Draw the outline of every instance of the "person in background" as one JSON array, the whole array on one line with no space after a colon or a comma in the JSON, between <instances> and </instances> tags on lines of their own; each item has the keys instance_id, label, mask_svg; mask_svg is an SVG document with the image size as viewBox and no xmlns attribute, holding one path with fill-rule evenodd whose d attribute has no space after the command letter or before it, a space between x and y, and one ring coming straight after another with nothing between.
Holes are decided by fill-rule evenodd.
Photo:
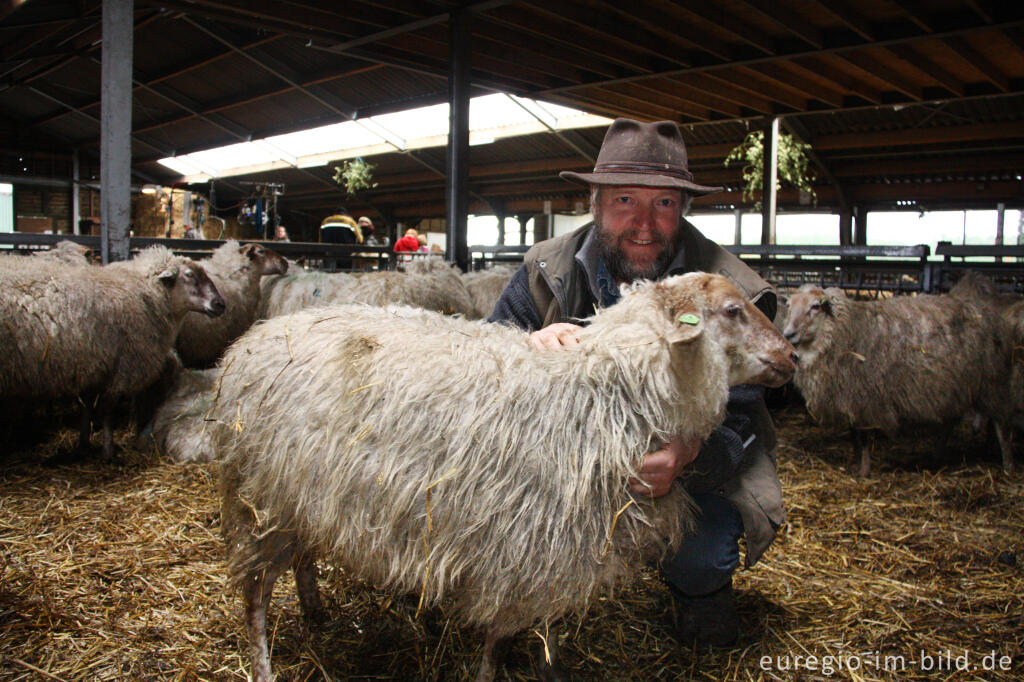
<instances>
[{"instance_id":1,"label":"person in background","mask_svg":"<svg viewBox=\"0 0 1024 682\"><path fill-rule=\"evenodd\" d=\"M534 245L500 297L488 321L509 323L531 332L530 341L540 352L554 352L578 344L579 323L596 308L614 305L621 295L620 285L640 280L655 280L697 270L723 274L770 319L776 314L777 293L744 263L705 237L684 218L693 198L722 190L694 183L680 129L672 120L649 123L619 118L609 126L592 173L563 172L561 177L590 186L593 221L572 232ZM703 443L672 438L639 458L638 477L630 482L634 495L656 497L666 494L679 478L701 511L694 533L686 538L677 553L664 561L661 570L677 605L676 638L689 647L733 646L740 634L731 577L739 564L739 538L746 538L746 566L752 566L770 545L785 517L775 455L775 433L759 386L732 387L725 420Z\"/></svg>"},{"instance_id":2,"label":"person in background","mask_svg":"<svg viewBox=\"0 0 1024 682\"><path fill-rule=\"evenodd\" d=\"M357 221L350 215L345 207L339 207L335 213L325 218L321 223L321 243L333 243L350 244L363 242L363 237Z\"/></svg>"},{"instance_id":3,"label":"person in background","mask_svg":"<svg viewBox=\"0 0 1024 682\"><path fill-rule=\"evenodd\" d=\"M290 241L288 233L284 225L278 225L276 229L276 233L274 239L276 241Z\"/></svg>"},{"instance_id":4,"label":"person in background","mask_svg":"<svg viewBox=\"0 0 1024 682\"><path fill-rule=\"evenodd\" d=\"M374 225L371 219L366 216L360 216L357 222L361 230L364 237L364 244L370 246L388 246L389 240L386 236L378 237L375 233Z\"/></svg>"},{"instance_id":5,"label":"person in background","mask_svg":"<svg viewBox=\"0 0 1024 682\"><path fill-rule=\"evenodd\" d=\"M418 237L418 231L414 228L408 228L402 237L396 241L393 251L397 252L414 252L419 250L420 244Z\"/></svg>"}]
</instances>

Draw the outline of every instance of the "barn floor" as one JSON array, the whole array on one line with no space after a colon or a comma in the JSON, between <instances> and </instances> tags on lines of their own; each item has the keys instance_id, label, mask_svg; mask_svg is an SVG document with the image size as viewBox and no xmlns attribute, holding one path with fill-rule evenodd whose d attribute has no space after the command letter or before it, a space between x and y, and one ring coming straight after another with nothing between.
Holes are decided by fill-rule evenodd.
<instances>
[{"instance_id":1,"label":"barn floor","mask_svg":"<svg viewBox=\"0 0 1024 682\"><path fill-rule=\"evenodd\" d=\"M932 441L898 440L876 455L874 476L860 482L846 473L847 445L809 422L801 407L785 407L775 413L780 430L780 467L790 518L764 562L737 575L738 603L744 632L736 649L703 655L680 648L671 636L671 600L652 571L593 607L586 619L569 619L562 638L563 661L576 680L941 679L1021 680L1024 676L1024 500L1021 476L1002 475L994 454L966 430L956 432L948 460L934 461ZM98 453L79 458L69 456L74 434L65 428L28 450L0 455L0 680L245 680L248 666L238 598L225 592L214 478L207 467L173 465L123 444L118 464L103 463ZM471 680L481 640L473 630L456 628L435 611L415 619L416 598L391 599L349 582L336 571L324 570L321 583L332 620L314 634L303 628L290 577L280 582L271 613L274 665L280 680ZM533 679L545 632L520 634L510 653L503 679Z\"/></svg>"}]
</instances>

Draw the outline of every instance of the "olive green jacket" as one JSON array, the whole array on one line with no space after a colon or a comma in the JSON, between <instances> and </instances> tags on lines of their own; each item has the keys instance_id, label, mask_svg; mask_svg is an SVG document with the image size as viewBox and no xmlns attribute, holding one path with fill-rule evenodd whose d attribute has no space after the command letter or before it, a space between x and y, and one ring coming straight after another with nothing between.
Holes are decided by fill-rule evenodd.
<instances>
[{"instance_id":1,"label":"olive green jacket","mask_svg":"<svg viewBox=\"0 0 1024 682\"><path fill-rule=\"evenodd\" d=\"M743 518L746 541L746 566L751 566L758 560L773 540L779 527L785 519L780 483L776 469L776 441L774 427L762 400L758 413L752 416L757 437L744 454L744 462L736 476L724 484L720 492L734 503ZM592 222L571 233L538 243L527 252L524 260L530 291L544 327L553 323L582 319L594 313L597 297L596 285L590 281L578 257L593 227ZM699 270L723 275L772 320L776 314L777 298L774 289L739 259L704 236L692 224L684 220L680 251L669 265L664 276Z\"/></svg>"}]
</instances>

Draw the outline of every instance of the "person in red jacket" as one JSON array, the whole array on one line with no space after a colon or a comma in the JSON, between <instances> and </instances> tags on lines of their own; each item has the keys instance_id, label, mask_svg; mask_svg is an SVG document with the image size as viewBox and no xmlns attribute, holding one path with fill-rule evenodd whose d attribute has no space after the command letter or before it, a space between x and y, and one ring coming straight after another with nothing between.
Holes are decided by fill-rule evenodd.
<instances>
[{"instance_id":1,"label":"person in red jacket","mask_svg":"<svg viewBox=\"0 0 1024 682\"><path fill-rule=\"evenodd\" d=\"M402 237L395 242L394 248L394 252L414 252L418 251L420 247L420 243L418 239L418 231L413 228L409 228Z\"/></svg>"}]
</instances>

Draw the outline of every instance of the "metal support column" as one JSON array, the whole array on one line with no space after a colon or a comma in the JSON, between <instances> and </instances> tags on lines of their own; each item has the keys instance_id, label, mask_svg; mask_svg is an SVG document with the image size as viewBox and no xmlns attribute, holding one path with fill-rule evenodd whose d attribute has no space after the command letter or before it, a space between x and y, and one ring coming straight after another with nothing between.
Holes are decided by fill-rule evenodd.
<instances>
[{"instance_id":1,"label":"metal support column","mask_svg":"<svg viewBox=\"0 0 1024 682\"><path fill-rule=\"evenodd\" d=\"M447 157L446 206L446 259L455 263L464 271L468 271L469 261L467 238L469 156L470 37L470 13L462 9L451 10L449 21L449 74L448 83L450 111Z\"/></svg>"},{"instance_id":2,"label":"metal support column","mask_svg":"<svg viewBox=\"0 0 1024 682\"><path fill-rule=\"evenodd\" d=\"M764 131L763 148L763 161L762 208L762 226L761 245L776 244L776 228L775 224L777 204L776 188L777 182L777 155L780 118L774 116Z\"/></svg>"},{"instance_id":3,"label":"metal support column","mask_svg":"<svg viewBox=\"0 0 1024 682\"><path fill-rule=\"evenodd\" d=\"M743 211L740 207L733 210L735 222L734 227L734 245L742 245L742 219Z\"/></svg>"},{"instance_id":4,"label":"metal support column","mask_svg":"<svg viewBox=\"0 0 1024 682\"><path fill-rule=\"evenodd\" d=\"M867 228L868 212L866 208L862 206L858 206L854 208L855 221L854 228L854 245L867 245Z\"/></svg>"},{"instance_id":5,"label":"metal support column","mask_svg":"<svg viewBox=\"0 0 1024 682\"><path fill-rule=\"evenodd\" d=\"M80 234L80 198L79 193L80 171L80 163L79 150L74 148L72 156L72 181L70 190L71 192L71 233L76 235Z\"/></svg>"},{"instance_id":6,"label":"metal support column","mask_svg":"<svg viewBox=\"0 0 1024 682\"><path fill-rule=\"evenodd\" d=\"M853 244L853 210L850 206L840 209L839 238L839 244L844 246Z\"/></svg>"},{"instance_id":7,"label":"metal support column","mask_svg":"<svg viewBox=\"0 0 1024 682\"><path fill-rule=\"evenodd\" d=\"M130 186L133 46L133 0L106 0L102 3L101 116L101 254L104 263L129 259Z\"/></svg>"}]
</instances>

